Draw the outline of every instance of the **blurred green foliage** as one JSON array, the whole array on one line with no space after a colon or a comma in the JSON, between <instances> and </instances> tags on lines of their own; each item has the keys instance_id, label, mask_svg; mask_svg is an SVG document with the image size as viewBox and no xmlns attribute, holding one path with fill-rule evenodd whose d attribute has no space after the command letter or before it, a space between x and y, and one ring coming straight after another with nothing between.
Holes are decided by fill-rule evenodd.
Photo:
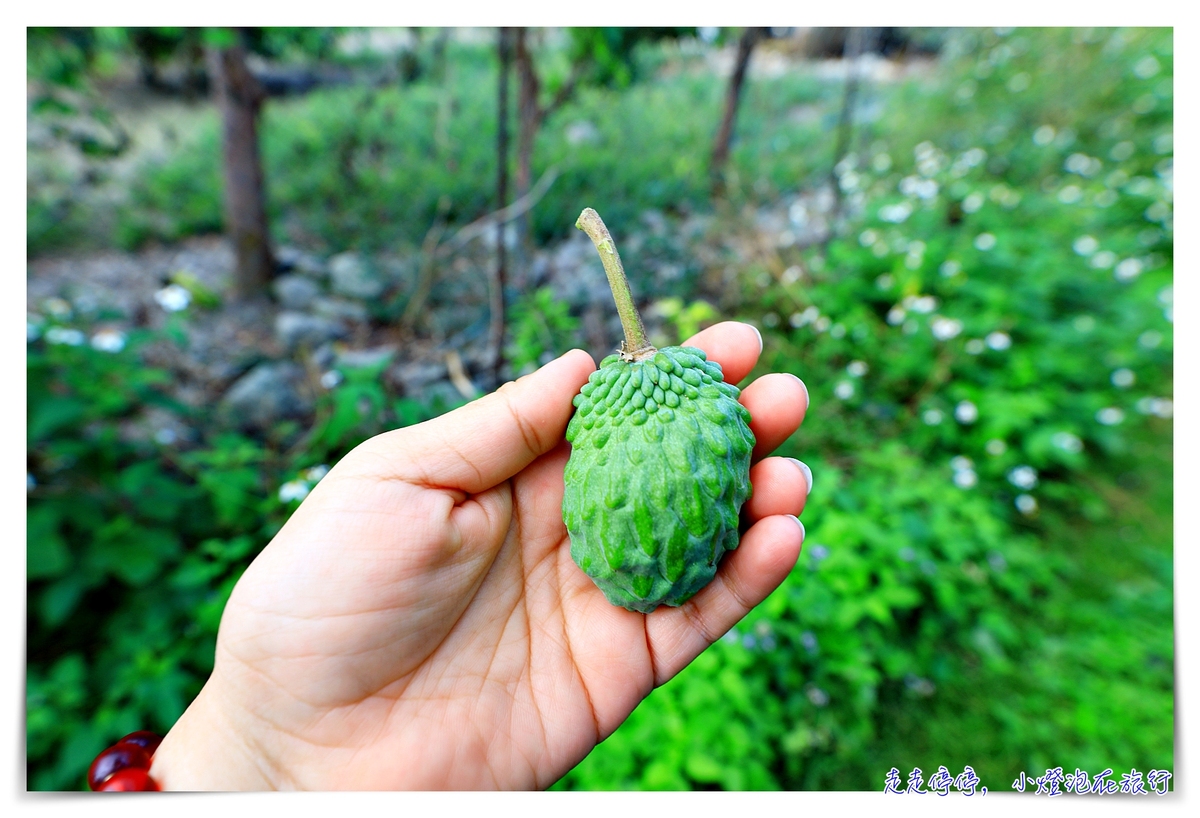
<instances>
[{"instance_id":1,"label":"blurred green foliage","mask_svg":"<svg viewBox=\"0 0 1200 818\"><path fill-rule=\"evenodd\" d=\"M779 453L804 459L815 474L804 554L781 588L675 679L653 693L622 726L556 786L566 789L881 789L886 771L973 767L990 790L1005 790L1018 772L1173 769L1172 426L1172 36L1170 30L985 30L949 35L934 76L872 89L883 107L863 125L835 175L850 227L823 243L800 248L787 241L750 259L729 257L739 276L720 302L763 331L765 348L756 373L791 371L806 380L813 402L804 426ZM165 398L165 374L141 363L141 349L163 338L136 334L116 353L91 347L88 319L58 316L30 326L27 739L31 789L80 788L89 759L115 737L138 728L166 731L209 672L219 612L239 573L329 464L367 435L447 410L385 393L376 368L351 371L321 397L311 430L292 424L261 440L225 428ZM447 195L453 220L467 222L489 209L494 165L493 54L450 42L446 85L332 89L269 105L264 133L269 193L278 230L333 248L418 242ZM587 88L542 130L534 170L558 164L563 174L531 215L542 241L566 231L582 203L596 206L615 229L652 207L674 216L708 207L703 165L723 88L700 71L648 72L622 91ZM839 84L790 74L750 81L733 157L735 204L771 202L827 180ZM182 236L219 225L216 121L180 150L135 175L132 203L120 215L122 243ZM524 296L510 314L509 360L530 367L570 345L580 320L546 289ZM656 312L684 336L716 316L692 291L700 274L692 268ZM130 422L148 405L195 430L186 445L129 434ZM565 138L570 124L591 123L586 149ZM636 59L659 66L666 50L639 48ZM792 208L795 231L816 214ZM649 246L644 258L669 257L672 250Z\"/></svg>"}]
</instances>

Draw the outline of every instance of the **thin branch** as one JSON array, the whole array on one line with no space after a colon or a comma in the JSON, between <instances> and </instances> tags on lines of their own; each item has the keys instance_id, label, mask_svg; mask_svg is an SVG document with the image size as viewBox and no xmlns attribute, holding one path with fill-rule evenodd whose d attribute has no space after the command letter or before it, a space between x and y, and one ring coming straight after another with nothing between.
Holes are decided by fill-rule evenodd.
<instances>
[{"instance_id":1,"label":"thin branch","mask_svg":"<svg viewBox=\"0 0 1200 818\"><path fill-rule=\"evenodd\" d=\"M559 175L558 166L551 166L528 193L504 208L482 217L460 229L451 239L436 249L435 255L440 258L454 253L473 240L483 235L492 227L509 222L530 210L542 198Z\"/></svg>"}]
</instances>

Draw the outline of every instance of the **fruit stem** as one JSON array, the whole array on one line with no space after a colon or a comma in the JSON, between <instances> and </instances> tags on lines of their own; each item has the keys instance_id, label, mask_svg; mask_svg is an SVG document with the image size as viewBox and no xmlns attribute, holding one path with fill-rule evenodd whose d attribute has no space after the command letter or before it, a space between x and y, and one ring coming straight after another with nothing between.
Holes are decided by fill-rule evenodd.
<instances>
[{"instance_id":1,"label":"fruit stem","mask_svg":"<svg viewBox=\"0 0 1200 818\"><path fill-rule=\"evenodd\" d=\"M621 353L622 357L630 361L644 360L658 352L648 341L644 325L636 308L623 266L611 235L597 212L591 208L584 208L575 226L586 233L596 247L605 270L625 334L625 340Z\"/></svg>"}]
</instances>

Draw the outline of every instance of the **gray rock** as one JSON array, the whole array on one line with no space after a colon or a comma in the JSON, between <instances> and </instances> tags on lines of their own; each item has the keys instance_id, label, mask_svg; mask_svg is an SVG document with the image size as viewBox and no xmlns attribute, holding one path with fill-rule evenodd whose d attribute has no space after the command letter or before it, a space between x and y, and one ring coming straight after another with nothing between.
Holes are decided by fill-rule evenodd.
<instances>
[{"instance_id":1,"label":"gray rock","mask_svg":"<svg viewBox=\"0 0 1200 818\"><path fill-rule=\"evenodd\" d=\"M329 264L332 289L338 294L354 298L371 299L380 296L385 288L385 282L376 270L371 267L358 253L344 252L331 258Z\"/></svg>"},{"instance_id":2,"label":"gray rock","mask_svg":"<svg viewBox=\"0 0 1200 818\"><path fill-rule=\"evenodd\" d=\"M367 321L369 317L367 307L360 302L323 296L315 299L312 305L312 311L315 315L334 321L345 321L362 323Z\"/></svg>"},{"instance_id":3,"label":"gray rock","mask_svg":"<svg viewBox=\"0 0 1200 818\"><path fill-rule=\"evenodd\" d=\"M294 272L318 281L323 281L327 277L329 272L327 266L323 260L317 256L289 246L281 246L275 252L277 262Z\"/></svg>"},{"instance_id":4,"label":"gray rock","mask_svg":"<svg viewBox=\"0 0 1200 818\"><path fill-rule=\"evenodd\" d=\"M334 346L332 342L327 342L315 349L312 354L311 360L317 367L323 370L327 370L334 366L337 356Z\"/></svg>"},{"instance_id":5,"label":"gray rock","mask_svg":"<svg viewBox=\"0 0 1200 818\"><path fill-rule=\"evenodd\" d=\"M394 344L390 344L372 348L357 350L346 350L338 355L336 361L337 366L348 368L368 368L381 365L390 360L396 353L398 346Z\"/></svg>"},{"instance_id":6,"label":"gray rock","mask_svg":"<svg viewBox=\"0 0 1200 818\"><path fill-rule=\"evenodd\" d=\"M320 288L315 282L308 278L293 273L277 277L272 284L273 290L281 305L288 310L307 310L320 293Z\"/></svg>"},{"instance_id":7,"label":"gray rock","mask_svg":"<svg viewBox=\"0 0 1200 818\"><path fill-rule=\"evenodd\" d=\"M412 362L393 366L386 376L391 383L402 388L407 395L412 395L419 392L425 386L447 377L447 368L444 363L436 362Z\"/></svg>"},{"instance_id":8,"label":"gray rock","mask_svg":"<svg viewBox=\"0 0 1200 818\"><path fill-rule=\"evenodd\" d=\"M311 410L311 404L303 395L304 372L300 366L291 362L268 362L257 365L233 384L220 401L219 409L235 422L247 426L266 428L285 418L302 416Z\"/></svg>"},{"instance_id":9,"label":"gray rock","mask_svg":"<svg viewBox=\"0 0 1200 818\"><path fill-rule=\"evenodd\" d=\"M287 350L291 351L302 345L315 348L328 341L345 336L346 330L340 322L327 318L296 311L283 311L277 315L275 323L275 333L280 342Z\"/></svg>"}]
</instances>

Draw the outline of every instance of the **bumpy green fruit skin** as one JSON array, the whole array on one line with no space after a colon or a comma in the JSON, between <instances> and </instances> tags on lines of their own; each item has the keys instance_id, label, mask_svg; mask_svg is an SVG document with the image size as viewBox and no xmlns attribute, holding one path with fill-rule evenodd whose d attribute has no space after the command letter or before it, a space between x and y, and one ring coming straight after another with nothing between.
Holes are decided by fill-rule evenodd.
<instances>
[{"instance_id":1,"label":"bumpy green fruit skin","mask_svg":"<svg viewBox=\"0 0 1200 818\"><path fill-rule=\"evenodd\" d=\"M749 427L750 413L738 402L739 388L724 382L720 366L695 347L665 347L646 360L629 363L616 354L605 359L573 401L576 409L565 434L573 449L565 469L564 520L571 539L571 557L613 604L646 614L663 604L678 607L713 579L724 553L737 547L739 511L751 492L748 469L755 440Z\"/></svg>"}]
</instances>

